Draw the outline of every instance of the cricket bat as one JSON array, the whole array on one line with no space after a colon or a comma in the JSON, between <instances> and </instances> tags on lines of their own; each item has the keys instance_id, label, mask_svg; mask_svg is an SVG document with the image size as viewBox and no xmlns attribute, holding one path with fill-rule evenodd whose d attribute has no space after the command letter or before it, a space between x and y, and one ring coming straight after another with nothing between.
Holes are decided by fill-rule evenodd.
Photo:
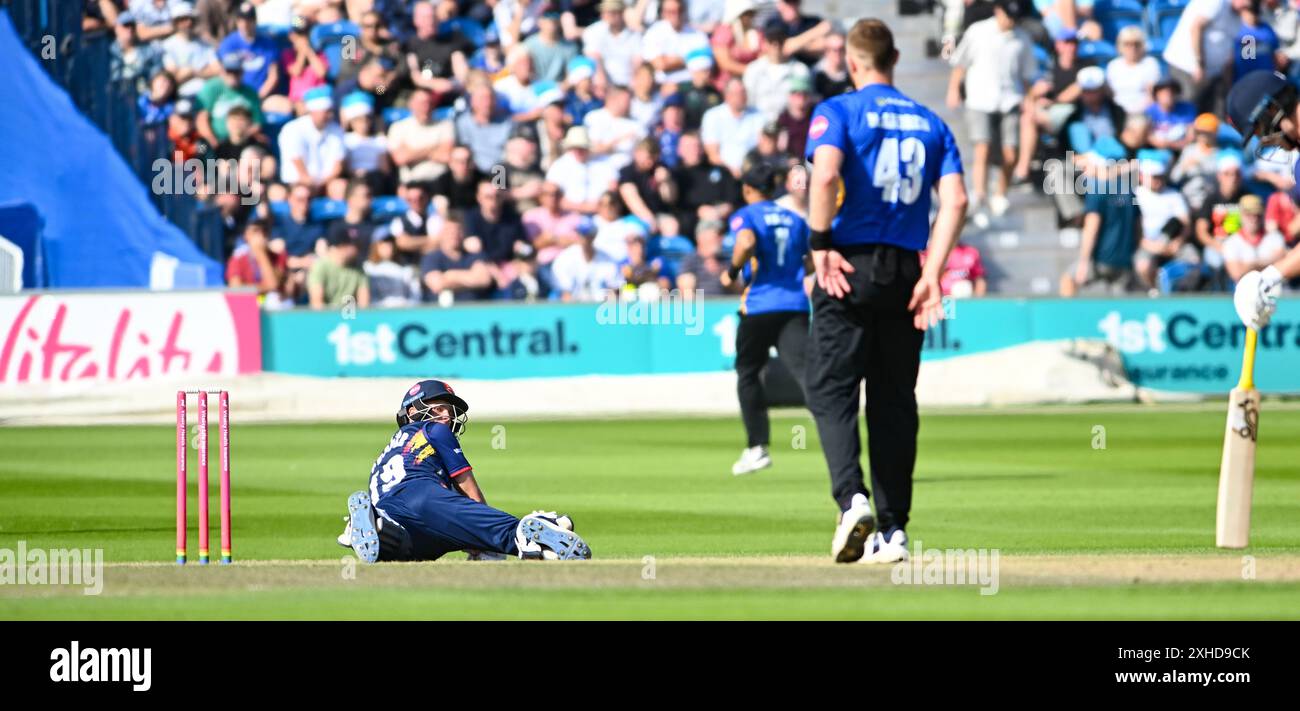
<instances>
[{"instance_id":1,"label":"cricket bat","mask_svg":"<svg viewBox=\"0 0 1300 711\"><path fill-rule=\"evenodd\" d=\"M1242 371L1237 385L1230 393L1219 483L1216 519L1216 547L1242 549L1248 545L1259 412L1259 395L1254 386L1253 373L1258 333L1253 329L1247 329Z\"/></svg>"}]
</instances>

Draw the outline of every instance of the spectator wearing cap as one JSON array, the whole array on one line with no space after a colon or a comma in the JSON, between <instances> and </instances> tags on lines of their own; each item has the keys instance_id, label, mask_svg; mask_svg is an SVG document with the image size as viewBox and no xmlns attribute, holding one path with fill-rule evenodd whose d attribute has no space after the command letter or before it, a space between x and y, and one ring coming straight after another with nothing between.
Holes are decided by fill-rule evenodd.
<instances>
[{"instance_id":1,"label":"spectator wearing cap","mask_svg":"<svg viewBox=\"0 0 1300 711\"><path fill-rule=\"evenodd\" d=\"M633 152L632 161L619 172L618 183L619 194L630 213L649 226L652 232L657 231L656 215L666 212L671 204L676 202L677 194L670 170L660 161L660 144L654 137L647 137L638 142Z\"/></svg>"},{"instance_id":2,"label":"spectator wearing cap","mask_svg":"<svg viewBox=\"0 0 1300 711\"><path fill-rule=\"evenodd\" d=\"M1212 191L1217 169L1219 119L1212 114L1204 113L1197 117L1193 124L1193 141L1182 150L1170 173L1171 181L1179 186L1191 209L1195 212L1199 211Z\"/></svg>"},{"instance_id":3,"label":"spectator wearing cap","mask_svg":"<svg viewBox=\"0 0 1300 711\"><path fill-rule=\"evenodd\" d=\"M381 194L391 194L396 183L393 179L393 170L387 147L387 138L383 133L375 134L373 98L369 95L361 92L354 92L344 97L339 108L340 121L345 131L343 138L346 151L345 170L349 179L365 181L374 191Z\"/></svg>"},{"instance_id":4,"label":"spectator wearing cap","mask_svg":"<svg viewBox=\"0 0 1300 711\"><path fill-rule=\"evenodd\" d=\"M437 248L425 254L420 263L423 285L429 298L445 306L451 305L454 301L472 301L486 297L492 285L492 276L483 255L465 250L462 217L458 212L449 213L443 222L437 238Z\"/></svg>"},{"instance_id":5,"label":"spectator wearing cap","mask_svg":"<svg viewBox=\"0 0 1300 711\"><path fill-rule=\"evenodd\" d=\"M468 72L468 57L474 49L472 44L457 31L452 30L440 35L434 5L426 0L419 0L412 7L411 15L414 32L404 45L407 74L416 87L428 89L437 97L449 96L456 88L455 77L465 77Z\"/></svg>"},{"instance_id":6,"label":"spectator wearing cap","mask_svg":"<svg viewBox=\"0 0 1300 711\"><path fill-rule=\"evenodd\" d=\"M743 75L743 80L751 106L760 112L766 121L776 121L785 106L788 94L788 84L791 79L811 80L811 74L807 66L795 60L785 58L781 49L786 33L785 24L778 22L769 22L764 28L764 43L761 55L747 66Z\"/></svg>"},{"instance_id":7,"label":"spectator wearing cap","mask_svg":"<svg viewBox=\"0 0 1300 711\"><path fill-rule=\"evenodd\" d=\"M132 0L129 4L129 14L137 25L137 35L141 43L153 43L171 35L174 31L173 18L173 6L181 4L170 0Z\"/></svg>"},{"instance_id":8,"label":"spectator wearing cap","mask_svg":"<svg viewBox=\"0 0 1300 711\"><path fill-rule=\"evenodd\" d=\"M562 302L597 302L606 300L622 283L618 261L595 248L596 227L590 219L585 219L580 222L578 229L581 240L561 252L551 264L551 278Z\"/></svg>"},{"instance_id":9,"label":"spectator wearing cap","mask_svg":"<svg viewBox=\"0 0 1300 711\"><path fill-rule=\"evenodd\" d=\"M804 150L811 121L811 113L815 102L812 95L813 86L807 77L792 76L787 83L788 99L776 122L780 129L780 151L793 156L801 157L805 155Z\"/></svg>"},{"instance_id":10,"label":"spectator wearing cap","mask_svg":"<svg viewBox=\"0 0 1300 711\"><path fill-rule=\"evenodd\" d=\"M656 79L660 84L680 83L689 80L689 73L686 67L686 56L693 50L708 47L708 40L706 36L687 24L687 14L684 0L661 0L659 7L660 19L646 30L642 42L642 59L656 68Z\"/></svg>"},{"instance_id":11,"label":"spectator wearing cap","mask_svg":"<svg viewBox=\"0 0 1300 711\"><path fill-rule=\"evenodd\" d=\"M1134 263L1136 273L1147 289L1158 287L1157 272L1168 263L1176 260L1191 264L1200 262L1196 251L1188 242L1191 230L1191 217L1186 201L1180 193L1169 185L1166 158L1160 157L1139 158L1140 183L1133 193L1141 216L1142 233Z\"/></svg>"},{"instance_id":12,"label":"spectator wearing cap","mask_svg":"<svg viewBox=\"0 0 1300 711\"><path fill-rule=\"evenodd\" d=\"M763 34L756 22L758 14L758 0L726 0L722 23L713 31L710 42L714 58L719 68L716 85L720 90L732 77L743 77L746 67L761 55L763 44Z\"/></svg>"},{"instance_id":13,"label":"spectator wearing cap","mask_svg":"<svg viewBox=\"0 0 1300 711\"><path fill-rule=\"evenodd\" d=\"M699 130L705 113L723 102L722 93L712 84L713 57L710 49L702 48L688 53L686 60L686 67L689 73L689 81L678 83L676 93L682 97L685 113L685 125L688 130Z\"/></svg>"},{"instance_id":14,"label":"spectator wearing cap","mask_svg":"<svg viewBox=\"0 0 1300 711\"><path fill-rule=\"evenodd\" d=\"M1065 122L1074 111L1075 103L1081 92L1078 82L1079 71L1088 64L1078 59L1078 38L1074 28L1064 27L1055 30L1053 36L1054 58L1049 72L1037 80L1031 89L1021 121L1021 145L1024 149L1019 152L1019 158L1013 173L1013 180L1019 181L1029 178L1030 165L1041 134L1058 135Z\"/></svg>"},{"instance_id":15,"label":"spectator wearing cap","mask_svg":"<svg viewBox=\"0 0 1300 711\"><path fill-rule=\"evenodd\" d=\"M333 100L327 87L321 86L306 93L304 104L307 113L284 124L278 136L281 162L281 181L287 184L305 184L317 194L325 192L331 183L344 177L347 150L342 129L332 119ZM329 190L337 200L339 189L335 187Z\"/></svg>"},{"instance_id":16,"label":"spectator wearing cap","mask_svg":"<svg viewBox=\"0 0 1300 711\"><path fill-rule=\"evenodd\" d=\"M746 154L757 145L759 133L766 122L761 113L748 105L748 94L742 80L734 79L727 84L724 103L704 113L700 134L710 161L716 165L724 166L738 179Z\"/></svg>"},{"instance_id":17,"label":"spectator wearing cap","mask_svg":"<svg viewBox=\"0 0 1300 711\"><path fill-rule=\"evenodd\" d=\"M505 64L505 59L500 40L500 36L494 24L485 28L483 45L470 57L469 64L470 69L484 72L494 81L507 75L508 69Z\"/></svg>"},{"instance_id":18,"label":"spectator wearing cap","mask_svg":"<svg viewBox=\"0 0 1300 711\"><path fill-rule=\"evenodd\" d=\"M595 96L593 87L596 70L596 62L586 57L578 57L569 62L565 84L569 87L564 102L564 112L570 125L581 125L587 114L603 106L603 101Z\"/></svg>"},{"instance_id":19,"label":"spectator wearing cap","mask_svg":"<svg viewBox=\"0 0 1300 711\"><path fill-rule=\"evenodd\" d=\"M605 106L587 114L584 121L591 144L590 150L593 162L603 166L607 172L614 174L630 162L633 146L648 133L646 128L630 116L631 93L626 87L612 86L606 90Z\"/></svg>"},{"instance_id":20,"label":"spectator wearing cap","mask_svg":"<svg viewBox=\"0 0 1300 711\"><path fill-rule=\"evenodd\" d=\"M1226 95L1230 84L1229 69L1233 62L1237 47L1235 41L1241 29L1240 13L1253 0L1191 0L1183 11L1175 28L1169 37L1163 55L1171 74L1182 85L1183 95L1193 102L1198 111L1223 114Z\"/></svg>"},{"instance_id":21,"label":"spectator wearing cap","mask_svg":"<svg viewBox=\"0 0 1300 711\"><path fill-rule=\"evenodd\" d=\"M834 97L855 90L848 74L846 58L846 39L844 33L836 31L827 35L824 41L824 53L813 67L813 82L815 94L822 99Z\"/></svg>"},{"instance_id":22,"label":"spectator wearing cap","mask_svg":"<svg viewBox=\"0 0 1300 711\"><path fill-rule=\"evenodd\" d=\"M639 124L648 135L660 121L660 113L662 109L663 101L659 95L653 68L647 65L643 65L635 71L632 84L629 88L631 94L629 112L630 117Z\"/></svg>"},{"instance_id":23,"label":"spectator wearing cap","mask_svg":"<svg viewBox=\"0 0 1300 711\"><path fill-rule=\"evenodd\" d=\"M734 207L740 204L741 198L739 182L727 168L711 162L697 133L687 132L681 138L678 144L680 162L672 174L678 190L678 199L675 212L685 234L694 234L698 221L702 219L719 219L730 214Z\"/></svg>"},{"instance_id":24,"label":"spectator wearing cap","mask_svg":"<svg viewBox=\"0 0 1300 711\"><path fill-rule=\"evenodd\" d=\"M778 20L785 26L787 38L783 43L783 51L786 57L792 57L807 65L815 63L824 51L826 38L835 30L833 24L814 15L803 13L801 0L777 0L774 19Z\"/></svg>"},{"instance_id":25,"label":"spectator wearing cap","mask_svg":"<svg viewBox=\"0 0 1300 711\"><path fill-rule=\"evenodd\" d=\"M1112 294L1127 292L1134 282L1134 255L1142 234L1140 215L1132 195L1126 191L1107 190L1104 184L1095 181L1084 199L1084 216L1077 260L1070 270L1060 278L1060 295L1069 298L1090 287Z\"/></svg>"},{"instance_id":26,"label":"spectator wearing cap","mask_svg":"<svg viewBox=\"0 0 1300 711\"><path fill-rule=\"evenodd\" d=\"M539 20L537 33L524 40L523 45L529 53L538 80L557 82L563 80L568 63L580 54L577 45L565 39L561 32L559 11L555 9L548 9Z\"/></svg>"},{"instance_id":27,"label":"spectator wearing cap","mask_svg":"<svg viewBox=\"0 0 1300 711\"><path fill-rule=\"evenodd\" d=\"M132 82L138 94L148 90L147 83L149 78L159 69L163 68L160 51L156 45L141 43L137 37L137 23L133 14L129 12L123 12L118 15L114 30L115 43L110 47L110 79L115 82Z\"/></svg>"},{"instance_id":28,"label":"spectator wearing cap","mask_svg":"<svg viewBox=\"0 0 1300 711\"><path fill-rule=\"evenodd\" d=\"M1144 113L1151 103L1153 87L1161 80L1162 69L1157 59L1147 54L1146 36L1140 27L1131 25L1120 30L1116 43L1120 55L1109 62L1105 68L1107 83L1114 99L1126 113L1133 114Z\"/></svg>"},{"instance_id":29,"label":"spectator wearing cap","mask_svg":"<svg viewBox=\"0 0 1300 711\"><path fill-rule=\"evenodd\" d=\"M479 170L473 160L471 149L467 146L458 145L452 148L447 168L440 177L432 182L431 187L434 203L439 214L445 215L470 209L477 204L477 185L489 173Z\"/></svg>"},{"instance_id":30,"label":"spectator wearing cap","mask_svg":"<svg viewBox=\"0 0 1300 711\"><path fill-rule=\"evenodd\" d=\"M365 308L370 305L369 281L366 275L357 265L360 249L358 244L352 241L346 231L332 231L328 239L324 257L314 261L306 277L309 302L312 309L339 308L349 305Z\"/></svg>"},{"instance_id":31,"label":"spectator wearing cap","mask_svg":"<svg viewBox=\"0 0 1300 711\"><path fill-rule=\"evenodd\" d=\"M217 53L222 57L233 55L241 58L243 69L243 84L254 88L261 99L265 100L278 92L281 77L278 59L280 53L276 42L268 36L258 33L256 9L250 1L241 3L236 13L235 29L221 41Z\"/></svg>"},{"instance_id":32,"label":"spectator wearing cap","mask_svg":"<svg viewBox=\"0 0 1300 711\"><path fill-rule=\"evenodd\" d=\"M148 92L140 95L137 101L138 113L141 125L147 127L166 123L173 110L176 97L176 85L174 77L164 69L159 69L150 79Z\"/></svg>"},{"instance_id":33,"label":"spectator wearing cap","mask_svg":"<svg viewBox=\"0 0 1300 711\"><path fill-rule=\"evenodd\" d=\"M191 97L198 93L209 79L217 76L221 71L218 55L210 46L195 36L195 15L192 5L187 2L177 2L172 7L174 33L160 42L163 66L176 77L178 84L178 93L183 96Z\"/></svg>"},{"instance_id":34,"label":"spectator wearing cap","mask_svg":"<svg viewBox=\"0 0 1300 711\"><path fill-rule=\"evenodd\" d=\"M1240 224L1240 202L1246 194L1242 177L1242 160L1238 152L1229 149L1220 151L1216 159L1216 173L1214 187L1195 217L1195 236L1202 252L1202 261L1211 273L1210 287L1217 290L1227 286L1224 282L1225 273L1223 246L1228 237L1237 231Z\"/></svg>"},{"instance_id":35,"label":"spectator wearing cap","mask_svg":"<svg viewBox=\"0 0 1300 711\"><path fill-rule=\"evenodd\" d=\"M1223 257L1227 275L1234 283L1247 273L1265 268L1279 259L1286 252L1286 242L1280 233L1265 229L1264 207L1260 197L1249 194L1242 197L1239 203L1239 229L1223 242Z\"/></svg>"},{"instance_id":36,"label":"spectator wearing cap","mask_svg":"<svg viewBox=\"0 0 1300 711\"><path fill-rule=\"evenodd\" d=\"M283 251L273 252L269 244L269 224L261 220L252 220L245 227L242 237L236 244L226 264L226 282L229 287L251 286L257 288L259 294L267 298L268 306L278 305L280 297L280 285L286 269L286 256Z\"/></svg>"},{"instance_id":37,"label":"spectator wearing cap","mask_svg":"<svg viewBox=\"0 0 1300 711\"><path fill-rule=\"evenodd\" d=\"M1038 76L1037 62L1032 51L1032 41L1016 24L1020 0L996 0L993 17L973 24L967 29L950 60L953 67L948 88L947 105L954 110L963 105L962 90L964 85L967 128L973 146L971 212L977 211L988 195L988 174L991 147L996 134L1001 149L999 177L986 204L995 216L1003 214L1010 205L1006 195L1017 159L1021 128L1020 115L1029 88Z\"/></svg>"},{"instance_id":38,"label":"spectator wearing cap","mask_svg":"<svg viewBox=\"0 0 1300 711\"><path fill-rule=\"evenodd\" d=\"M1061 132L1061 144L1074 151L1077 157L1087 154L1098 140L1108 138L1117 139L1125 121L1124 111L1108 95L1104 70L1099 67L1085 67L1079 71L1078 80L1080 91L1072 112L1064 122Z\"/></svg>"},{"instance_id":39,"label":"spectator wearing cap","mask_svg":"<svg viewBox=\"0 0 1300 711\"><path fill-rule=\"evenodd\" d=\"M627 86L631 83L632 71L641 64L641 33L627 26L624 17L626 6L624 0L600 0L598 7L601 19L585 28L582 34L582 52L597 63L600 71L605 75L607 83Z\"/></svg>"},{"instance_id":40,"label":"spectator wearing cap","mask_svg":"<svg viewBox=\"0 0 1300 711\"><path fill-rule=\"evenodd\" d=\"M664 165L671 169L675 169L679 163L677 146L685 131L685 114L684 103L680 93L675 93L665 98L661 114L661 120L655 128L655 134L660 146L660 157Z\"/></svg>"},{"instance_id":41,"label":"spectator wearing cap","mask_svg":"<svg viewBox=\"0 0 1300 711\"><path fill-rule=\"evenodd\" d=\"M239 57L232 55L222 59L222 71L220 75L209 79L195 97L199 109L198 118L198 130L205 139L214 145L226 137L225 118L231 108L238 105L247 108L258 131L265 123L260 100L255 90L242 83L243 66Z\"/></svg>"},{"instance_id":42,"label":"spectator wearing cap","mask_svg":"<svg viewBox=\"0 0 1300 711\"><path fill-rule=\"evenodd\" d=\"M456 143L469 147L475 164L479 170L485 173L491 173L503 154L505 143L509 139L514 125L508 112L498 106L495 93L491 85L484 79L472 81L468 86L468 110L461 113L454 120Z\"/></svg>"},{"instance_id":43,"label":"spectator wearing cap","mask_svg":"<svg viewBox=\"0 0 1300 711\"><path fill-rule=\"evenodd\" d=\"M398 165L400 181L404 183L437 180L444 172L456 139L456 131L450 120L437 121L434 117L434 96L428 89L418 88L411 93L408 103L411 115L393 123L388 129L386 144L394 164Z\"/></svg>"},{"instance_id":44,"label":"spectator wearing cap","mask_svg":"<svg viewBox=\"0 0 1300 711\"><path fill-rule=\"evenodd\" d=\"M560 186L563 194L562 208L589 215L595 213L600 196L612 188L618 175L611 170L608 164L591 160L591 142L586 127L576 126L570 128L563 142L564 154L551 165L546 174L546 181Z\"/></svg>"},{"instance_id":45,"label":"spectator wearing cap","mask_svg":"<svg viewBox=\"0 0 1300 711\"><path fill-rule=\"evenodd\" d=\"M678 270L676 286L685 295L720 296L728 293L729 289L722 284L722 277L727 271L728 265L722 247L723 237L726 227L720 219L700 220L695 230L696 250L684 258Z\"/></svg>"},{"instance_id":46,"label":"spectator wearing cap","mask_svg":"<svg viewBox=\"0 0 1300 711\"><path fill-rule=\"evenodd\" d=\"M167 124L167 136L173 147L174 158L178 163L205 156L209 149L210 144L204 139L197 129L196 108L193 101L189 99L180 99L175 104Z\"/></svg>"},{"instance_id":47,"label":"spectator wearing cap","mask_svg":"<svg viewBox=\"0 0 1300 711\"><path fill-rule=\"evenodd\" d=\"M1150 142L1153 147L1172 151L1176 153L1191 143L1194 137L1193 125L1196 119L1195 107L1189 102L1180 100L1181 85L1172 78L1163 78L1153 86L1153 103L1147 108L1146 113L1152 124Z\"/></svg>"},{"instance_id":48,"label":"spectator wearing cap","mask_svg":"<svg viewBox=\"0 0 1300 711\"><path fill-rule=\"evenodd\" d=\"M307 91L326 84L329 69L327 56L312 47L310 39L310 25L303 17L297 17L291 26L291 30L288 36L289 46L282 51L281 62L284 72L288 77L288 98L297 113L301 113L303 98ZM340 82L345 80L341 71L337 77ZM352 62L345 62L345 66L350 66Z\"/></svg>"},{"instance_id":49,"label":"spectator wearing cap","mask_svg":"<svg viewBox=\"0 0 1300 711\"><path fill-rule=\"evenodd\" d=\"M523 213L521 219L527 237L536 251L536 261L542 265L549 265L561 251L568 247L578 243L581 239L577 229L583 215L563 207L563 190L557 183L544 182L539 192L539 205Z\"/></svg>"}]
</instances>

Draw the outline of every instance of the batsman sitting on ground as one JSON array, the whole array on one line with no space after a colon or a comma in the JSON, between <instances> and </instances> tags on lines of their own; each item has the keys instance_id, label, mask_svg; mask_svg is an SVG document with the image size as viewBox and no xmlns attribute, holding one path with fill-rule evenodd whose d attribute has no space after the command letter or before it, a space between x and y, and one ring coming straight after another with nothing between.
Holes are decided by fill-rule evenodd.
<instances>
[{"instance_id":1,"label":"batsman sitting on ground","mask_svg":"<svg viewBox=\"0 0 1300 711\"><path fill-rule=\"evenodd\" d=\"M1280 73L1266 70L1258 70L1245 75L1235 83L1227 99L1229 120L1248 143L1253 136L1259 139L1257 151L1263 160L1273 159L1270 153L1275 152L1284 156L1300 148L1300 104L1297 100L1297 87ZM1235 307L1239 317L1245 325L1257 331L1262 330L1269 323L1284 283L1300 276L1300 249L1292 249L1273 264L1261 270L1246 273L1237 282L1234 298ZM1300 201L1300 162L1296 162L1292 171L1298 182L1291 192L1292 199Z\"/></svg>"},{"instance_id":2,"label":"batsman sitting on ground","mask_svg":"<svg viewBox=\"0 0 1300 711\"><path fill-rule=\"evenodd\" d=\"M722 285L728 288L746 271L749 282L741 299L739 328L736 333L736 356L737 388L742 417L748 440L747 446L732 469L733 475L743 475L771 466L772 462L768 449L770 433L766 394L761 375L772 347L776 347L780 358L802 388L804 383L805 354L809 325L809 304L805 289L805 274L812 270L808 249L808 226L799 215L772 202L777 185L777 173L769 164L757 163L742 175L742 193L747 205L736 212L729 222L735 241L730 270L721 276Z\"/></svg>"},{"instance_id":3,"label":"batsman sitting on ground","mask_svg":"<svg viewBox=\"0 0 1300 711\"><path fill-rule=\"evenodd\" d=\"M358 491L348 498L349 521L345 536L360 559L368 563L391 560L434 560L452 551L467 551L473 557L514 556L536 559L590 559L590 548L573 530L571 518L551 512L536 511L521 518L488 506L458 442L468 420L468 404L440 380L423 380L411 387L403 399L396 418L398 429L372 467L369 491Z\"/></svg>"},{"instance_id":4,"label":"batsman sitting on ground","mask_svg":"<svg viewBox=\"0 0 1300 711\"><path fill-rule=\"evenodd\" d=\"M832 480L832 493L842 512L832 542L832 557L838 562L888 563L905 558L919 423L915 391L925 329L944 317L939 279L963 222L967 202L959 153L951 131L937 115L895 89L891 81L898 54L889 28L879 20L860 20L847 36L847 63L856 91L822 101L810 121L806 154L813 164L809 203L810 242L816 273L806 390ZM876 509L873 517L863 479L858 413L865 379L870 474ZM939 205L933 228L930 223L931 192L937 188ZM928 250L924 268L918 256Z\"/></svg>"}]
</instances>

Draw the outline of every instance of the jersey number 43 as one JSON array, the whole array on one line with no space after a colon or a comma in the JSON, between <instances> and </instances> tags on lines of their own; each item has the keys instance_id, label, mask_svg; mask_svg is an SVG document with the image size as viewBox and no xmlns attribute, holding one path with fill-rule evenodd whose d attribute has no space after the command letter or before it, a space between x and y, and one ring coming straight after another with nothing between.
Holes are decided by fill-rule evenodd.
<instances>
[{"instance_id":1,"label":"jersey number 43","mask_svg":"<svg viewBox=\"0 0 1300 711\"><path fill-rule=\"evenodd\" d=\"M873 186L881 189L881 202L912 204L920 197L923 183L923 170L925 163L925 145L916 137L907 137L900 140L896 138L884 138L877 153L873 177Z\"/></svg>"}]
</instances>

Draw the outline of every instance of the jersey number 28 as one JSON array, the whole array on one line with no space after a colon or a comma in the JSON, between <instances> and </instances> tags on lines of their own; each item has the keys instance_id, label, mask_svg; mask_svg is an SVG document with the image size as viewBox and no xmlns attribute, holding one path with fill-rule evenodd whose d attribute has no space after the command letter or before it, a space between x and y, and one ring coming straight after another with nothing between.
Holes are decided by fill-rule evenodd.
<instances>
[{"instance_id":1,"label":"jersey number 28","mask_svg":"<svg viewBox=\"0 0 1300 711\"><path fill-rule=\"evenodd\" d=\"M925 164L925 145L916 137L908 137L901 140L894 138L884 138L877 153L873 181L873 186L881 189L881 198L883 202L892 203L902 202L909 205L915 202L920 195L923 182L922 172Z\"/></svg>"}]
</instances>

